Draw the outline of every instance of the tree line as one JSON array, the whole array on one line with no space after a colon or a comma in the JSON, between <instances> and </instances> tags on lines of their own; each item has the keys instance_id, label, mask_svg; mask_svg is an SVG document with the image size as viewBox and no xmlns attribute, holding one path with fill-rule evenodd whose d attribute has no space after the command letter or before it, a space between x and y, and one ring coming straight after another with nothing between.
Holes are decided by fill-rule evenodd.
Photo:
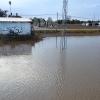
<instances>
[{"instance_id":1,"label":"tree line","mask_svg":"<svg viewBox=\"0 0 100 100\"><path fill-rule=\"evenodd\" d=\"M0 9L0 17L17 17L21 18L22 17L18 15L16 14L17 15L12 15L12 13L7 16L7 14L8 10L4 10Z\"/></svg>"},{"instance_id":2,"label":"tree line","mask_svg":"<svg viewBox=\"0 0 100 100\"><path fill-rule=\"evenodd\" d=\"M71 19L73 20L69 19L65 22L68 24L81 24L85 21L81 21L76 19ZM58 24L62 24L62 20L58 20Z\"/></svg>"},{"instance_id":3,"label":"tree line","mask_svg":"<svg viewBox=\"0 0 100 100\"><path fill-rule=\"evenodd\" d=\"M71 19L73 20L69 19L66 21L66 24L81 24L85 21L81 21L76 19ZM53 21L51 17L48 17L47 22L50 21L48 22L52 22L52 21L59 24L62 24L62 20L58 19L60 20ZM46 20L44 18L39 18L35 17L31 19L34 23L37 19L38 21L39 23L41 19L43 19L46 23ZM90 22L89 20L88 22Z\"/></svg>"}]
</instances>

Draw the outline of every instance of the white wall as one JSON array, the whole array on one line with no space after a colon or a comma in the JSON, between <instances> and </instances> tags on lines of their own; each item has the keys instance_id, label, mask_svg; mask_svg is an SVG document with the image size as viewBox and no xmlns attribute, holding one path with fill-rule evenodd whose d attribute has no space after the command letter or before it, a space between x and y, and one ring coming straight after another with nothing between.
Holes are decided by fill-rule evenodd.
<instances>
[{"instance_id":1,"label":"white wall","mask_svg":"<svg viewBox=\"0 0 100 100\"><path fill-rule=\"evenodd\" d=\"M22 22L24 23L16 22L0 22L0 35L1 33L4 34L8 34L10 29L14 31L14 33L21 34L31 34L31 30L30 23Z\"/></svg>"}]
</instances>

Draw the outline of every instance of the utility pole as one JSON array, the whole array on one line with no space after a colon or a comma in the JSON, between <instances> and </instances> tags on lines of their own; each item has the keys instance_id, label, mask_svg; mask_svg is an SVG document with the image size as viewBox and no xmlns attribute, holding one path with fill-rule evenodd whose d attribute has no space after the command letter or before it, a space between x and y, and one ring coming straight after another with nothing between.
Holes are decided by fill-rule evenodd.
<instances>
[{"instance_id":1,"label":"utility pole","mask_svg":"<svg viewBox=\"0 0 100 100\"><path fill-rule=\"evenodd\" d=\"M11 1L9 1L10 11L10 16L11 14Z\"/></svg>"},{"instance_id":2,"label":"utility pole","mask_svg":"<svg viewBox=\"0 0 100 100\"><path fill-rule=\"evenodd\" d=\"M95 11L94 13L94 22L95 20Z\"/></svg>"},{"instance_id":3,"label":"utility pole","mask_svg":"<svg viewBox=\"0 0 100 100\"><path fill-rule=\"evenodd\" d=\"M57 14L57 22L56 33L58 30L58 11Z\"/></svg>"},{"instance_id":4,"label":"utility pole","mask_svg":"<svg viewBox=\"0 0 100 100\"><path fill-rule=\"evenodd\" d=\"M95 11L94 13L94 17L92 21L92 26L96 25L95 24Z\"/></svg>"},{"instance_id":5,"label":"utility pole","mask_svg":"<svg viewBox=\"0 0 100 100\"><path fill-rule=\"evenodd\" d=\"M67 46L67 35L66 32L67 34L66 30L67 20L67 16L68 8L67 10L68 6L68 0L63 0L63 4L62 17L62 31L61 44L61 48L62 50L66 48Z\"/></svg>"}]
</instances>

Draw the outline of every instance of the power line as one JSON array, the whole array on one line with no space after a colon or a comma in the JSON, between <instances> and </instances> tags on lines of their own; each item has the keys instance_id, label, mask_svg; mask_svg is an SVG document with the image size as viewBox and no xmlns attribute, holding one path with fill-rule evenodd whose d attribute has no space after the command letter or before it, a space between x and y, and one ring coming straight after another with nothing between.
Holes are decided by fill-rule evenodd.
<instances>
[{"instance_id":1,"label":"power line","mask_svg":"<svg viewBox=\"0 0 100 100\"><path fill-rule=\"evenodd\" d=\"M28 16L26 17L31 16L56 16L57 14L42 14L36 15L31 14L27 15L29 14L25 14L20 16ZM92 16L91 18L87 17L82 17L78 16L68 15L70 17L74 17L75 20L75 18L86 19L92 19L93 21L94 18ZM96 20L100 20L100 18L96 18L94 19ZM58 14L58 15L58 16L62 16L62 14Z\"/></svg>"},{"instance_id":2,"label":"power line","mask_svg":"<svg viewBox=\"0 0 100 100\"><path fill-rule=\"evenodd\" d=\"M39 16L50 15L57 15L55 14L47 14L35 15L29 15L25 14L20 16Z\"/></svg>"}]
</instances>

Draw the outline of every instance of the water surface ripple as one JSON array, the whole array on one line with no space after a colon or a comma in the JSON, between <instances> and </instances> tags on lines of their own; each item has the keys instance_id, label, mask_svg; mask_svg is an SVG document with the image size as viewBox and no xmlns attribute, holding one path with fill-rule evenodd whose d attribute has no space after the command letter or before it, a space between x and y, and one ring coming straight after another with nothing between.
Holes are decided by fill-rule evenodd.
<instances>
[{"instance_id":1,"label":"water surface ripple","mask_svg":"<svg viewBox=\"0 0 100 100\"><path fill-rule=\"evenodd\" d=\"M100 100L100 60L100 36L87 36L85 37L68 37L67 40L67 49L63 50L60 49L60 41L61 37L48 37L43 40L43 41L39 42L34 45L28 44L22 44L16 45L12 47L11 45L5 45L1 47L0 48L0 100Z\"/></svg>"}]
</instances>

